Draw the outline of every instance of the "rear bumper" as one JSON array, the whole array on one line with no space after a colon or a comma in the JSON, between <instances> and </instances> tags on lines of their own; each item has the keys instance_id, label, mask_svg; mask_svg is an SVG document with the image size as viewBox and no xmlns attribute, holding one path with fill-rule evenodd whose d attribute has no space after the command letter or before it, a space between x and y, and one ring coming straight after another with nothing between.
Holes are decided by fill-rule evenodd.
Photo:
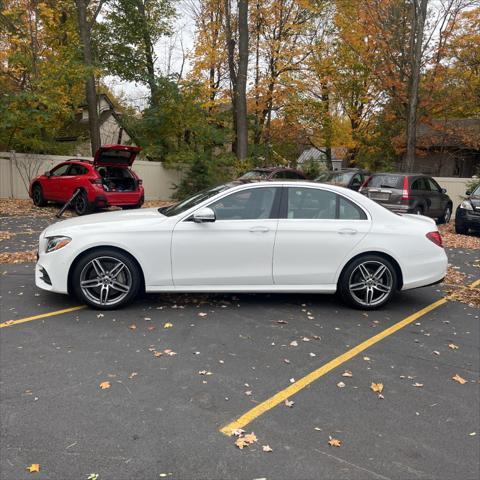
<instances>
[{"instance_id":1,"label":"rear bumper","mask_svg":"<svg viewBox=\"0 0 480 480\"><path fill-rule=\"evenodd\" d=\"M107 192L102 189L98 188L89 195L89 202L93 207L100 208L106 208L112 206L141 206L144 202L144 192L143 188L132 192Z\"/></svg>"},{"instance_id":2,"label":"rear bumper","mask_svg":"<svg viewBox=\"0 0 480 480\"><path fill-rule=\"evenodd\" d=\"M416 256L415 258L409 258L408 262L404 262L403 269L404 282L402 290L406 290L433 285L441 282L446 275L448 264L448 259L444 249L436 246L433 247L438 250L435 255Z\"/></svg>"}]
</instances>

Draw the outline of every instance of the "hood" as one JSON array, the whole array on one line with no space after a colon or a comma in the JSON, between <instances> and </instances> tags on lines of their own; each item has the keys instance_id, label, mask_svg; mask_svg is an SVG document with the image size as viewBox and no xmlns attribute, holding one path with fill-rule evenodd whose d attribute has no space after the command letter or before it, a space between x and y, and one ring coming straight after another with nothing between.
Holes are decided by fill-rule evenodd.
<instances>
[{"instance_id":1,"label":"hood","mask_svg":"<svg viewBox=\"0 0 480 480\"><path fill-rule=\"evenodd\" d=\"M112 230L116 231L123 230L129 230L136 228L136 224L143 223L150 220L163 221L168 218L159 213L157 208L142 209L138 209L123 211L118 211L99 213L77 217L60 221L51 225L44 230L42 236L67 235L72 231L79 230L83 231L91 229L97 231L106 230L104 231Z\"/></svg>"},{"instance_id":2,"label":"hood","mask_svg":"<svg viewBox=\"0 0 480 480\"><path fill-rule=\"evenodd\" d=\"M93 165L96 166L131 166L136 158L137 154L141 151L141 147L121 145L104 145L98 149L94 156Z\"/></svg>"}]
</instances>

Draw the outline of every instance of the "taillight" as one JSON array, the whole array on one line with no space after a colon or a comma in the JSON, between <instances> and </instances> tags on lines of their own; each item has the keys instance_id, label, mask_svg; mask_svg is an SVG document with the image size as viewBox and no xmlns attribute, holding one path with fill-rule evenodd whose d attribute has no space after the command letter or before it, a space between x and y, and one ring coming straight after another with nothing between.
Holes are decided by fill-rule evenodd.
<instances>
[{"instance_id":1,"label":"taillight","mask_svg":"<svg viewBox=\"0 0 480 480\"><path fill-rule=\"evenodd\" d=\"M443 247L443 243L442 238L439 232L438 231L434 231L426 234L426 237L431 241L440 247L444 248Z\"/></svg>"},{"instance_id":2,"label":"taillight","mask_svg":"<svg viewBox=\"0 0 480 480\"><path fill-rule=\"evenodd\" d=\"M403 201L407 202L410 200L409 189L408 178L409 177L405 176L403 181L402 200Z\"/></svg>"},{"instance_id":3,"label":"taillight","mask_svg":"<svg viewBox=\"0 0 480 480\"><path fill-rule=\"evenodd\" d=\"M101 185L102 183L102 179L100 178L93 178L89 179L92 184L94 184Z\"/></svg>"},{"instance_id":4,"label":"taillight","mask_svg":"<svg viewBox=\"0 0 480 480\"><path fill-rule=\"evenodd\" d=\"M138 179L137 181L139 186L143 185L143 180L142 179Z\"/></svg>"}]
</instances>

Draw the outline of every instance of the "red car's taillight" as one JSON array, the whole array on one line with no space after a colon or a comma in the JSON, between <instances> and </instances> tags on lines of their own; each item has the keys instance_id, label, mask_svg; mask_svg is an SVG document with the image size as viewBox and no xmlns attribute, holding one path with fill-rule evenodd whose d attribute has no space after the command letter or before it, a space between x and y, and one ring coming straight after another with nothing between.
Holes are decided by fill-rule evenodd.
<instances>
[{"instance_id":1,"label":"red car's taillight","mask_svg":"<svg viewBox=\"0 0 480 480\"><path fill-rule=\"evenodd\" d=\"M102 179L100 178L91 178L90 181L93 184L101 185L102 183Z\"/></svg>"},{"instance_id":2,"label":"red car's taillight","mask_svg":"<svg viewBox=\"0 0 480 480\"><path fill-rule=\"evenodd\" d=\"M366 178L361 186L360 185L359 192L361 192L365 187L366 189L372 177L370 176Z\"/></svg>"},{"instance_id":3,"label":"red car's taillight","mask_svg":"<svg viewBox=\"0 0 480 480\"><path fill-rule=\"evenodd\" d=\"M137 181L139 186L143 185L143 180L142 179L138 179Z\"/></svg>"},{"instance_id":4,"label":"red car's taillight","mask_svg":"<svg viewBox=\"0 0 480 480\"><path fill-rule=\"evenodd\" d=\"M403 181L402 200L402 201L407 202L410 200L409 189L408 181L408 177L406 176L405 176Z\"/></svg>"},{"instance_id":5,"label":"red car's taillight","mask_svg":"<svg viewBox=\"0 0 480 480\"><path fill-rule=\"evenodd\" d=\"M444 248L443 247L443 243L442 238L439 232L438 231L434 231L426 234L426 237L431 241L440 247Z\"/></svg>"}]
</instances>

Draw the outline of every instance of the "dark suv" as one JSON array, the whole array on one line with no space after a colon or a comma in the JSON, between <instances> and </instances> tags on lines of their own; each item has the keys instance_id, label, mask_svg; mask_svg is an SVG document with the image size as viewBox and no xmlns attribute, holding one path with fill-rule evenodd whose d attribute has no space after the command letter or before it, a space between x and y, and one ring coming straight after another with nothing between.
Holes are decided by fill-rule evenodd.
<instances>
[{"instance_id":1,"label":"dark suv","mask_svg":"<svg viewBox=\"0 0 480 480\"><path fill-rule=\"evenodd\" d=\"M256 168L247 172L237 179L240 181L249 181L272 180L280 180L284 179L295 180L305 180L306 176L301 172L297 170L291 168L283 167L263 167L259 168Z\"/></svg>"},{"instance_id":2,"label":"dark suv","mask_svg":"<svg viewBox=\"0 0 480 480\"><path fill-rule=\"evenodd\" d=\"M466 234L470 228L476 230L480 230L480 185L470 191L466 191L467 198L457 207L455 219L455 231L459 234Z\"/></svg>"},{"instance_id":3,"label":"dark suv","mask_svg":"<svg viewBox=\"0 0 480 480\"><path fill-rule=\"evenodd\" d=\"M418 174L384 173L377 173L370 176L360 190L360 192L385 207L397 213L410 213L422 215L437 219L439 223L448 223L451 217L453 204L445 189L441 188L435 180L429 176Z\"/></svg>"}]
</instances>

